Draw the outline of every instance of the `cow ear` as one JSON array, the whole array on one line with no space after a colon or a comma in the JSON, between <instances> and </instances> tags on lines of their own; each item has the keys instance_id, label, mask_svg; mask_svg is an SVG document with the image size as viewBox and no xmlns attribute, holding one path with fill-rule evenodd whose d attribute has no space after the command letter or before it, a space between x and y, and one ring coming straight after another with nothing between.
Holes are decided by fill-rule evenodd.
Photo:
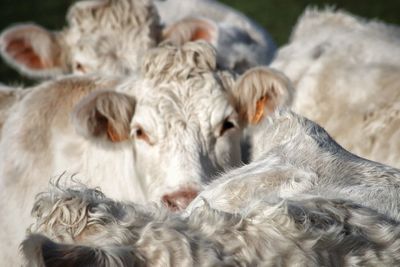
<instances>
[{"instance_id":1,"label":"cow ear","mask_svg":"<svg viewBox=\"0 0 400 267\"><path fill-rule=\"evenodd\" d=\"M25 24L23 25L11 26L2 33L0 37L0 52L3 58L22 73L34 77L50 77L62 73L61 51L61 47L56 35L56 34L34 24Z\"/></svg>"},{"instance_id":2,"label":"cow ear","mask_svg":"<svg viewBox=\"0 0 400 267\"><path fill-rule=\"evenodd\" d=\"M93 264L98 263L97 258L98 256L95 250L89 247L57 244L46 237L38 234L33 234L21 243L21 250L29 266L96 266Z\"/></svg>"},{"instance_id":3,"label":"cow ear","mask_svg":"<svg viewBox=\"0 0 400 267\"><path fill-rule=\"evenodd\" d=\"M114 142L120 142L129 139L130 135L130 122L133 116L135 108L135 102L134 98L125 94L109 91L98 91L100 92L95 92L84 98L75 108L72 117L75 126L78 132L79 133L88 138L104 138L109 141Z\"/></svg>"},{"instance_id":4,"label":"cow ear","mask_svg":"<svg viewBox=\"0 0 400 267\"><path fill-rule=\"evenodd\" d=\"M239 78L233 88L233 95L236 103L236 107L242 121L246 124L256 124L264 117L270 114L280 107L290 105L293 97L294 90L290 81L282 72L266 67L256 67L247 71L241 76Z\"/></svg>"},{"instance_id":5,"label":"cow ear","mask_svg":"<svg viewBox=\"0 0 400 267\"><path fill-rule=\"evenodd\" d=\"M163 32L163 40L177 45L181 45L185 43L190 41L203 40L211 44L216 45L218 38L218 29L215 23L207 19L201 18L186 18L166 27Z\"/></svg>"},{"instance_id":6,"label":"cow ear","mask_svg":"<svg viewBox=\"0 0 400 267\"><path fill-rule=\"evenodd\" d=\"M51 267L72 266L77 267L100 266L145 266L143 260L137 256L134 250L126 249L126 247L121 247L111 246L103 248L98 247L70 244L63 244L54 242L43 235L37 234L30 234L22 243L20 247L27 264L27 266L42 266Z\"/></svg>"}]
</instances>

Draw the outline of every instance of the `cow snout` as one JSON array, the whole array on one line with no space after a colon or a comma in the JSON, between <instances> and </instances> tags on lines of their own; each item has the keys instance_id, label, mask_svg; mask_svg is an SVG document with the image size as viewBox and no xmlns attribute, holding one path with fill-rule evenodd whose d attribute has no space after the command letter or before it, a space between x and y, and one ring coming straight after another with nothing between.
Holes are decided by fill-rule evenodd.
<instances>
[{"instance_id":1,"label":"cow snout","mask_svg":"<svg viewBox=\"0 0 400 267\"><path fill-rule=\"evenodd\" d=\"M185 209L198 194L199 192L198 190L191 188L187 188L169 194L165 194L162 198L162 201L165 206L169 209L173 211L179 211Z\"/></svg>"}]
</instances>

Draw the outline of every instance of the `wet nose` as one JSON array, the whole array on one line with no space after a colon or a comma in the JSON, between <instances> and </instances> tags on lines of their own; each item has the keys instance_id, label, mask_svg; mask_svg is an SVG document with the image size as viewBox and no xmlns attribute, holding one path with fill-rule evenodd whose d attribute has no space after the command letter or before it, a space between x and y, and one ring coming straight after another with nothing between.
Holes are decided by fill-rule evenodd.
<instances>
[{"instance_id":1,"label":"wet nose","mask_svg":"<svg viewBox=\"0 0 400 267\"><path fill-rule=\"evenodd\" d=\"M162 201L165 206L169 209L173 211L179 211L185 209L190 203L198 194L198 190L191 188L186 188L172 193L166 194L162 197Z\"/></svg>"}]
</instances>

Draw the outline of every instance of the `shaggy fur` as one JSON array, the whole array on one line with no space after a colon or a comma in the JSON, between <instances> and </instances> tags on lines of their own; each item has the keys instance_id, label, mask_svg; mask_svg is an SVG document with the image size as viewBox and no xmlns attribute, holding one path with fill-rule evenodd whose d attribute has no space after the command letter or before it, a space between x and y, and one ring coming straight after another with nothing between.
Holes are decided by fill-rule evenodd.
<instances>
[{"instance_id":1,"label":"shaggy fur","mask_svg":"<svg viewBox=\"0 0 400 267\"><path fill-rule=\"evenodd\" d=\"M28 209L32 206L34 196L46 186L49 178L61 175L79 174L77 178L89 186L101 188L107 195L118 200L165 202L171 209L183 209L196 195L204 183L210 181L219 173L241 163L240 139L242 130L247 124L238 114L243 113L235 103L239 101L232 92L236 80L232 74L215 70L215 51L211 46L203 42L185 44L182 48L166 47L157 48L144 56L142 72L136 76L121 80L88 76L80 77L72 76L46 82L35 88L16 105L13 112L4 125L0 146L0 197L3 201L0 206L0 214L9 214L0 221L2 229L0 239L4 240L0 252L7 263L15 259L16 245L22 240L25 228L30 222ZM276 92L285 92L284 83L270 81L279 78L269 69L265 68L253 74L269 84L281 85ZM264 98L283 103L273 89L252 87L243 89L264 91ZM259 100L246 98L250 102L242 107L248 107ZM245 75L253 82L252 69Z\"/></svg>"},{"instance_id":2,"label":"shaggy fur","mask_svg":"<svg viewBox=\"0 0 400 267\"><path fill-rule=\"evenodd\" d=\"M164 210L153 207L144 207L130 203L116 202L106 198L99 191L82 188L63 189L58 187L38 196L33 213L37 220L36 224L31 228L31 235L23 242L21 247L27 262L27 266L271 266L392 266L400 264L400 228L399 223L386 218L373 210L358 205L350 201L310 198L302 200L280 199L253 199L252 203L234 214L215 210L205 205L194 210L186 217L168 213Z\"/></svg>"},{"instance_id":3,"label":"shaggy fur","mask_svg":"<svg viewBox=\"0 0 400 267\"><path fill-rule=\"evenodd\" d=\"M308 9L300 18L292 33L289 44L281 48L271 66L284 72L294 83L296 90L296 95L293 102L293 110L315 121L325 127L334 138L349 151L366 158L394 166L400 167L400 145L398 141L400 137L400 77L400 27L375 21L367 21L342 11Z\"/></svg>"}]
</instances>

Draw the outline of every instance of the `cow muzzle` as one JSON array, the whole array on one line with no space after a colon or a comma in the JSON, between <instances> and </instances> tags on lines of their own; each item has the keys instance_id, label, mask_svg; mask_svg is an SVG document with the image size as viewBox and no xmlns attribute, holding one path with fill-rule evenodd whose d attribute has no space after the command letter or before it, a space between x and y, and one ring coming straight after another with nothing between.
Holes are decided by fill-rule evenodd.
<instances>
[{"instance_id":1,"label":"cow muzzle","mask_svg":"<svg viewBox=\"0 0 400 267\"><path fill-rule=\"evenodd\" d=\"M198 194L199 190L193 187L187 187L168 194L163 195L162 198L162 202L166 207L172 211L180 211L185 209Z\"/></svg>"}]
</instances>

